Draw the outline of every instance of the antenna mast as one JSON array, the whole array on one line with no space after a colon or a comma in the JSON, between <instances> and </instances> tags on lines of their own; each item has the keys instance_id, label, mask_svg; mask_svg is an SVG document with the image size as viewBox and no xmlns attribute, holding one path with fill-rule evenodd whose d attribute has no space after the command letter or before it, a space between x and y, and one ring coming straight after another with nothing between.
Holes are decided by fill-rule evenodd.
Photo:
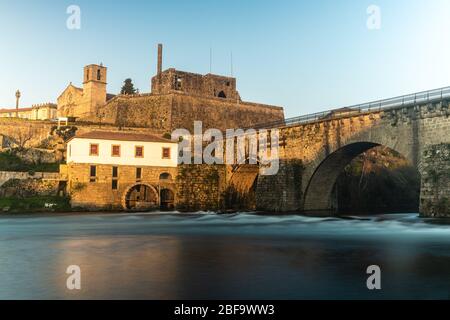
<instances>
[{"instance_id":1,"label":"antenna mast","mask_svg":"<svg viewBox=\"0 0 450 320\"><path fill-rule=\"evenodd\" d=\"M212 47L210 47L210 70L209 70L211 74L212 72Z\"/></svg>"}]
</instances>

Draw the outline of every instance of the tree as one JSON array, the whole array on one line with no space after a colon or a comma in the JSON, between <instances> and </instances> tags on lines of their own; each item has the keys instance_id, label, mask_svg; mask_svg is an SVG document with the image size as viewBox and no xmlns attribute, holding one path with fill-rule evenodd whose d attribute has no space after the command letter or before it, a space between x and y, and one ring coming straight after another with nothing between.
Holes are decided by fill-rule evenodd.
<instances>
[{"instance_id":1,"label":"tree","mask_svg":"<svg viewBox=\"0 0 450 320\"><path fill-rule=\"evenodd\" d=\"M37 130L30 125L30 126L24 128L18 127L16 127L12 130L11 135L11 142L16 145L20 150L25 149L26 145L34 138L37 133Z\"/></svg>"},{"instance_id":2,"label":"tree","mask_svg":"<svg viewBox=\"0 0 450 320\"><path fill-rule=\"evenodd\" d=\"M138 90L134 88L134 83L133 85L132 80L131 78L127 78L124 82L124 84L121 89L121 94L126 94L130 95L131 94L135 94Z\"/></svg>"}]
</instances>

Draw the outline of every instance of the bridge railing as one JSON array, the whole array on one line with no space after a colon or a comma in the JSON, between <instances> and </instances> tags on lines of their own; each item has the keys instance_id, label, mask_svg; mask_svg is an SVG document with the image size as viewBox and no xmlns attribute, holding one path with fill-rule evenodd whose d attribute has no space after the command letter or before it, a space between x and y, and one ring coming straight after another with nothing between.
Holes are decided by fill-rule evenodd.
<instances>
[{"instance_id":1,"label":"bridge railing","mask_svg":"<svg viewBox=\"0 0 450 320\"><path fill-rule=\"evenodd\" d=\"M248 129L252 128L256 129L271 128L316 122L322 120L338 118L371 112L401 108L418 104L428 103L438 101L446 98L450 98L450 86L442 88L405 95L392 98L375 101L332 110L325 111L282 120L258 124L254 126L242 129Z\"/></svg>"}]
</instances>

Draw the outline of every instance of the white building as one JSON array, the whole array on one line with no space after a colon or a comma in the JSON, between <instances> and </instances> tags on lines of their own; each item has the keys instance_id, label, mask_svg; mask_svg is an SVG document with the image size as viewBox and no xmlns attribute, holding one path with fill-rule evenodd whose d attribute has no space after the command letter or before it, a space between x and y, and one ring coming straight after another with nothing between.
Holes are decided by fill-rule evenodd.
<instances>
[{"instance_id":1,"label":"white building","mask_svg":"<svg viewBox=\"0 0 450 320\"><path fill-rule=\"evenodd\" d=\"M68 143L67 148L67 163L116 165L139 166L172 167L177 167L178 144L169 140L157 137L153 135L136 133L108 132L94 131L73 137Z\"/></svg>"},{"instance_id":2,"label":"white building","mask_svg":"<svg viewBox=\"0 0 450 320\"><path fill-rule=\"evenodd\" d=\"M159 208L164 209L172 209L176 202L176 186L178 147L177 143L153 135L140 133L108 132L94 131L78 135L69 140L67 147L67 164L61 167L61 175L66 177L68 189L73 207L80 207L100 209L109 208L142 210Z\"/></svg>"}]
</instances>

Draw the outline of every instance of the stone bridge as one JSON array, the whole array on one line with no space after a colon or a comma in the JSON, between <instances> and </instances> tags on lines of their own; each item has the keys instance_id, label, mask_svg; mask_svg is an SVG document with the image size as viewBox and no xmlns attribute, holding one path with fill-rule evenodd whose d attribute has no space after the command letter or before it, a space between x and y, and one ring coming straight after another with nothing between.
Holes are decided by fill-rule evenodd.
<instances>
[{"instance_id":1,"label":"stone bridge","mask_svg":"<svg viewBox=\"0 0 450 320\"><path fill-rule=\"evenodd\" d=\"M312 211L333 210L332 191L338 177L344 168L358 155L377 146L389 147L404 156L419 171L421 178L421 189L420 210L423 215L431 216L450 215L450 88L439 89L335 110L262 125L257 128L279 128L280 132L279 154L280 158L280 170L276 176L258 176L258 170L254 171L256 186L256 201L258 210L279 211ZM245 173L248 180L248 168ZM234 176L231 180L240 180Z\"/></svg>"}]
</instances>

